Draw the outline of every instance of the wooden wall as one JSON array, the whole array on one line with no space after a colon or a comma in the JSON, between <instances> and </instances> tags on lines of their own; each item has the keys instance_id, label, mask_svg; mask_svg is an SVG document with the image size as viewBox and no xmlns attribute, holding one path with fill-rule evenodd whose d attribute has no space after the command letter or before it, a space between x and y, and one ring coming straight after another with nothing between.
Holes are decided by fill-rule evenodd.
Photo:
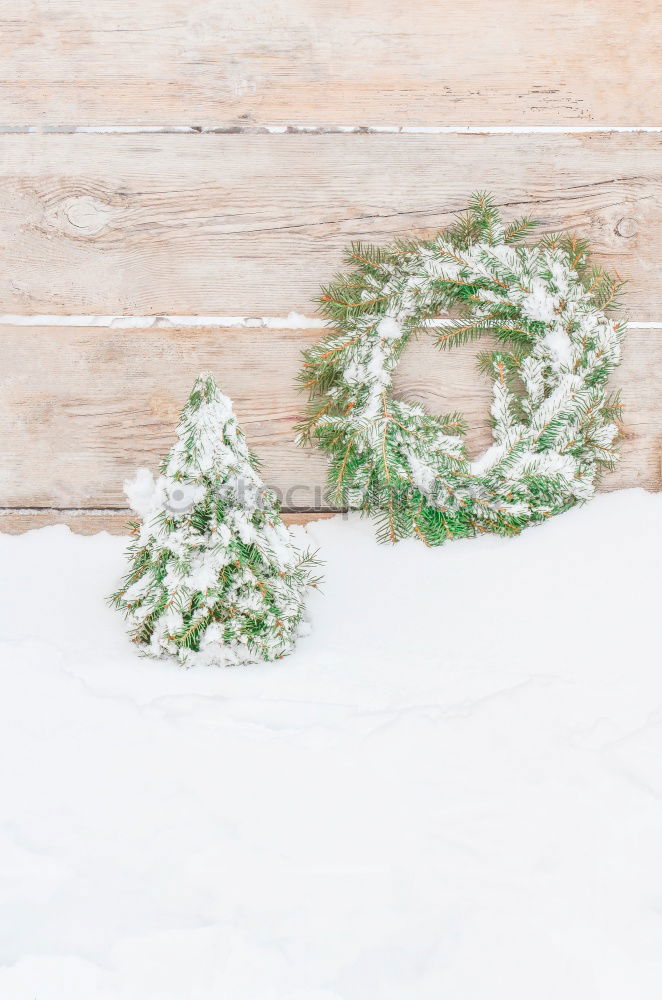
<instances>
[{"instance_id":1,"label":"wooden wall","mask_svg":"<svg viewBox=\"0 0 662 1000\"><path fill-rule=\"evenodd\" d=\"M475 188L491 189L507 216L531 211L547 230L569 228L590 238L600 259L629 280L626 298L631 326L622 366L614 380L626 401L623 460L604 486L662 488L662 134L658 97L662 46L662 4L651 0L475 0L399 2L392 0L173 0L0 0L0 421L3 456L0 466L0 530L15 530L63 519L81 531L121 527L127 513L120 483L139 463L154 466L172 440L174 425L195 373L212 369L229 395L272 484L295 517L324 508L324 457L295 448L292 431L304 402L293 387L302 349L320 334L313 307L318 288L339 267L342 248L353 238L388 241L400 233L430 234L447 223ZM470 422L469 447L474 455L488 441L488 386L475 373L472 348L441 355L423 338L409 350L397 374L398 388L435 411L462 408Z\"/></svg>"}]
</instances>

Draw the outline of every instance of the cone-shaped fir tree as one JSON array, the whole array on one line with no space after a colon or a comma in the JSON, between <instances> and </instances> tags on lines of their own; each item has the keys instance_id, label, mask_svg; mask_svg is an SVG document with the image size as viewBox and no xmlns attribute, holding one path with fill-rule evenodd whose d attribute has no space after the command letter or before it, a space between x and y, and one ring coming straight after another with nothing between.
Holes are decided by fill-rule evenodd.
<instances>
[{"instance_id":1,"label":"cone-shaped fir tree","mask_svg":"<svg viewBox=\"0 0 662 1000\"><path fill-rule=\"evenodd\" d=\"M263 484L257 471L257 464L236 421L230 400L218 390L212 375L198 377L177 428L178 440L162 463L157 482L144 468L125 487L131 507L142 517L142 524L132 525L135 538L127 552L132 569L111 601L127 615L133 640L152 655L174 654L185 665L200 663L228 665L278 658L291 650L302 627L305 591L317 582L312 575L313 557L299 552L280 517L277 499Z\"/></svg>"}]
</instances>

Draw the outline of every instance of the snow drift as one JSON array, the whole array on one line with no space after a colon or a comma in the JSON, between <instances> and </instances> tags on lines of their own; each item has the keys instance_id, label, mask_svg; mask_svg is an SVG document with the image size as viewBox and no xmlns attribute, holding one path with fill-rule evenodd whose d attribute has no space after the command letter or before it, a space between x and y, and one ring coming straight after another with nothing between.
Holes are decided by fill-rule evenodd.
<instances>
[{"instance_id":1,"label":"snow drift","mask_svg":"<svg viewBox=\"0 0 662 1000\"><path fill-rule=\"evenodd\" d=\"M62 526L0 539L4 584L0 603L1 671L0 907L2 914L0 996L9 1000L155 1000L502 1000L658 1000L662 986L662 688L659 622L662 496L629 491L608 495L511 540L485 537L430 550L414 541L378 548L370 524L355 516L311 524L304 539L326 561L324 592L311 598L312 633L282 662L247 667L191 669L138 657L105 597L123 570L124 538L75 536Z\"/></svg>"}]
</instances>

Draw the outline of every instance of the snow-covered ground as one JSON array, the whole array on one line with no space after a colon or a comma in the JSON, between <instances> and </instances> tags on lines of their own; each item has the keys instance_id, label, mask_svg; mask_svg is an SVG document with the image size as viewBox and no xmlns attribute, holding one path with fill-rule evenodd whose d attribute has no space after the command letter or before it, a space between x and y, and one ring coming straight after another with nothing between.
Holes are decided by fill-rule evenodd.
<instances>
[{"instance_id":1,"label":"snow-covered ground","mask_svg":"<svg viewBox=\"0 0 662 1000\"><path fill-rule=\"evenodd\" d=\"M630 491L605 496L510 541L484 537L431 550L416 542L378 548L369 523L354 517L312 524L306 532L326 562L324 592L311 601L313 631L290 657L273 665L192 671L138 657L126 638L122 619L103 602L121 574L124 540L103 534L85 539L57 526L18 537L1 536L0 857L0 997L4 1000L622 1000L658 1000L662 994L662 674L660 602L662 496Z\"/></svg>"}]
</instances>

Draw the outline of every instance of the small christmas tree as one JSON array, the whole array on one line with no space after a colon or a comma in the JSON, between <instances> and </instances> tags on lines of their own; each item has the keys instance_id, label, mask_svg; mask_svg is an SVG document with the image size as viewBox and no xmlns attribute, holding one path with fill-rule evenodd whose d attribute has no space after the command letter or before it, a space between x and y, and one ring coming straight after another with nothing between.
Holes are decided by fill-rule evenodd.
<instances>
[{"instance_id":1,"label":"small christmas tree","mask_svg":"<svg viewBox=\"0 0 662 1000\"><path fill-rule=\"evenodd\" d=\"M142 518L142 524L131 525L135 536L128 553L132 569L111 601L130 620L132 640L144 646L150 655L174 654L185 665L197 663L228 665L278 658L291 650L301 629L306 589L317 584L310 570L315 561L309 554L300 554L280 516L277 498L261 482L256 462L236 421L230 400L219 391L212 375L198 377L177 428L178 441L163 461L156 483L148 470L142 469L124 486L131 506Z\"/></svg>"}]
</instances>

